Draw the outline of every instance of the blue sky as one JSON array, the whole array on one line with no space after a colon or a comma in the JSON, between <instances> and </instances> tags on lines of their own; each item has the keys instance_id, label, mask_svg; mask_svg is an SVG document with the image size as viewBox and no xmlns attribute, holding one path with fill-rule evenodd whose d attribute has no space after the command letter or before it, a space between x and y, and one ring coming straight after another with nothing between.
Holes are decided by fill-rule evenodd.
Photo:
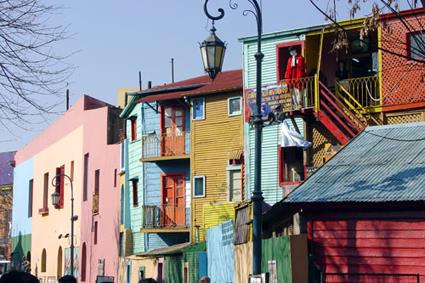
<instances>
[{"instance_id":1,"label":"blue sky","mask_svg":"<svg viewBox=\"0 0 425 283\"><path fill-rule=\"evenodd\" d=\"M171 82L170 59L175 57L175 77L176 81L203 74L198 44L207 37L210 26L203 11L203 0L124 0L120 1L104 0L72 0L67 2L58 16L53 17L53 21L62 25L69 25L69 31L73 36L58 46L56 51L62 54L79 51L67 60L76 67L69 81L69 87L71 94L71 103L75 102L81 95L86 94L114 104L116 90L121 87L138 87L138 71L142 72L143 87L149 79L156 85ZM228 48L223 69L236 69L242 67L242 48L237 39L243 36L256 34L255 19L251 16L243 16L242 11L250 7L248 1L239 0L239 10L230 10L227 0L210 0L212 12L221 6L225 9L226 15L224 19L216 23L217 35L228 43ZM325 18L309 4L307 0L269 0L263 2L264 33L323 23ZM14 136L5 131L0 131L0 151L19 149L31 140L40 131L58 117L53 114L45 124L31 126L32 130L26 131L12 127ZM323 3L328 1L317 1Z\"/></svg>"}]
</instances>

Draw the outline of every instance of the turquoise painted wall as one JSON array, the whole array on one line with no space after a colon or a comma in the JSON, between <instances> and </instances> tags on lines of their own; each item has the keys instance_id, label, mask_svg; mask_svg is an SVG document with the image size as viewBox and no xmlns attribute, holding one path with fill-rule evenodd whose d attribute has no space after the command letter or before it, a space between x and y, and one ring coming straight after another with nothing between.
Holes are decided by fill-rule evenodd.
<instances>
[{"instance_id":1,"label":"turquoise painted wall","mask_svg":"<svg viewBox=\"0 0 425 283\"><path fill-rule=\"evenodd\" d=\"M272 205L282 199L283 190L279 187L278 172L278 156L279 134L279 125L267 126L263 128L262 145L262 164L261 168L262 172L261 177L262 179L261 184L264 198L266 202ZM264 57L262 68L262 84L265 85L277 83L277 68L276 45L281 43L306 39L304 35L282 35L270 36L265 37L262 42L262 50ZM257 46L256 41L245 41L243 44L243 65L244 89L254 88L256 84L256 63L254 55L257 51ZM254 182L254 127L244 122L244 134L245 157L246 157L245 164L246 168L245 173L246 186L252 193ZM302 134L304 128L302 118L296 118L296 122Z\"/></svg>"},{"instance_id":2,"label":"turquoise painted wall","mask_svg":"<svg viewBox=\"0 0 425 283\"><path fill-rule=\"evenodd\" d=\"M33 160L29 159L17 165L14 169L13 207L12 210L12 229L11 233L12 239L13 262L19 266L22 260L22 257L27 255L27 252L31 250L32 219L28 214L29 196L29 182L33 177ZM33 191L33 195L36 195L37 186L34 186ZM36 210L33 206L33 215Z\"/></svg>"},{"instance_id":3,"label":"turquoise painted wall","mask_svg":"<svg viewBox=\"0 0 425 283\"><path fill-rule=\"evenodd\" d=\"M233 221L230 220L207 230L207 251L208 273L212 283L234 282L235 280L233 238Z\"/></svg>"},{"instance_id":4,"label":"turquoise painted wall","mask_svg":"<svg viewBox=\"0 0 425 283\"><path fill-rule=\"evenodd\" d=\"M137 139L134 141L128 140L127 145L127 157L128 167L126 171L126 187L128 194L127 193L129 199L126 203L126 210L129 206L130 222L130 226L133 236L133 254L145 252L145 248L144 237L140 230L142 226L142 216L143 194L143 169L140 160L142 153L142 146L141 142L142 132L141 105L137 104L132 111L129 117L137 117ZM130 181L134 178L138 178L138 207L133 206L133 193ZM127 120L127 137L131 137L131 124L129 120Z\"/></svg>"}]
</instances>

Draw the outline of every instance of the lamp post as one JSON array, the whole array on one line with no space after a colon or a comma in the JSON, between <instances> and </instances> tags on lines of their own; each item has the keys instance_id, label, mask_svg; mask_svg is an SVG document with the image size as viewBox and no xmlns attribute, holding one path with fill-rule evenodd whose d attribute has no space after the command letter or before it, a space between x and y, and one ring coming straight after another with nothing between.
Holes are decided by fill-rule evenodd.
<instances>
[{"instance_id":1,"label":"lamp post","mask_svg":"<svg viewBox=\"0 0 425 283\"><path fill-rule=\"evenodd\" d=\"M264 199L262 195L261 186L261 143L263 122L261 118L261 93L262 79L261 77L263 53L261 52L262 30L262 10L257 0L247 0L252 6L254 10L246 10L242 13L246 15L250 13L255 16L257 25L257 51L255 55L256 63L256 108L253 117L253 122L255 129L255 152L254 190L251 197L253 204L253 275L257 275L261 274L262 238L262 203ZM221 70L225 48L225 44L218 39L215 34L214 21L222 19L225 13L222 8L218 9L219 15L215 17L209 13L207 5L209 0L205 0L204 7L204 11L207 17L213 21L213 25L210 36L201 45L201 52L205 70L213 80L217 72ZM239 6L231 0L229 5L231 9L235 9ZM214 60L208 58L212 56Z\"/></svg>"},{"instance_id":2,"label":"lamp post","mask_svg":"<svg viewBox=\"0 0 425 283\"><path fill-rule=\"evenodd\" d=\"M72 178L65 174L61 173L54 176L52 180L52 184L56 189L56 186L62 182L61 177L65 177L69 180L71 187L71 231L70 235L71 239L70 251L71 269L71 276L74 276L74 223L77 219L77 218L74 214L74 207L73 186L73 182ZM52 199L52 203L55 207L59 205L60 201L60 197L61 197L59 192L56 191L51 195Z\"/></svg>"}]
</instances>

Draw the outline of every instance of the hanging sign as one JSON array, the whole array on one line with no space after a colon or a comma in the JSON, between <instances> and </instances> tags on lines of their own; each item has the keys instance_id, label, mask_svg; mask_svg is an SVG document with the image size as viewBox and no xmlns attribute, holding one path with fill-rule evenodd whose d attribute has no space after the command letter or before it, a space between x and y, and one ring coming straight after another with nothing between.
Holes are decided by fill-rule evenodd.
<instances>
[{"instance_id":1,"label":"hanging sign","mask_svg":"<svg viewBox=\"0 0 425 283\"><path fill-rule=\"evenodd\" d=\"M283 107L282 109L290 108L291 102L291 96L289 88L287 83L283 82L282 83L276 84L267 85L262 87L261 104L261 113L263 117L269 116L269 113L279 106ZM256 109L256 88L251 88L249 89L245 89L244 93L246 106L245 109L245 118L248 123L250 117L255 113Z\"/></svg>"}]
</instances>

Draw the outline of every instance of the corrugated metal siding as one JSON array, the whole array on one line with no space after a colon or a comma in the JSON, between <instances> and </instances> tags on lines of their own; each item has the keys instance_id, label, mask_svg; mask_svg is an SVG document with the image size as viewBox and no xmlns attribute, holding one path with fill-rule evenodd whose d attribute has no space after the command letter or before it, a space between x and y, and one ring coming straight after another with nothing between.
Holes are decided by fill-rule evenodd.
<instances>
[{"instance_id":1,"label":"corrugated metal siding","mask_svg":"<svg viewBox=\"0 0 425 283\"><path fill-rule=\"evenodd\" d=\"M189 237L188 233L145 233L146 235L147 246L147 250L150 251L154 249L161 248L178 244L182 243L187 242L189 241Z\"/></svg>"},{"instance_id":2,"label":"corrugated metal siding","mask_svg":"<svg viewBox=\"0 0 425 283\"><path fill-rule=\"evenodd\" d=\"M295 36L283 37L278 37L262 40L262 51L264 55L262 66L262 85L275 83L277 78L276 59L276 45L280 43L293 41L296 40L304 40L305 36L301 34L299 37ZM244 60L245 64L244 69L244 88L251 88L255 87L256 81L256 63L254 55L257 51L257 47L256 42L252 42L244 45Z\"/></svg>"},{"instance_id":3,"label":"corrugated metal siding","mask_svg":"<svg viewBox=\"0 0 425 283\"><path fill-rule=\"evenodd\" d=\"M262 241L262 264L261 268L263 273L269 272L269 265L270 261L276 261L277 282L285 282L292 283L291 253L291 248L290 241L289 237L278 237L267 239Z\"/></svg>"},{"instance_id":4,"label":"corrugated metal siding","mask_svg":"<svg viewBox=\"0 0 425 283\"><path fill-rule=\"evenodd\" d=\"M203 207L203 217L204 231L205 231L209 228L215 226L228 220L231 219L233 220L235 217L234 204L232 203L226 203L220 204L216 203L218 204L209 204L211 205L205 204Z\"/></svg>"},{"instance_id":5,"label":"corrugated metal siding","mask_svg":"<svg viewBox=\"0 0 425 283\"><path fill-rule=\"evenodd\" d=\"M180 255L175 255L171 256L166 256L164 259L164 274L163 283L180 283L183 281L182 274L183 269L182 266L182 256Z\"/></svg>"},{"instance_id":6,"label":"corrugated metal siding","mask_svg":"<svg viewBox=\"0 0 425 283\"><path fill-rule=\"evenodd\" d=\"M363 219L352 217L342 217L337 220L329 220L325 218L308 221L308 233L315 263L323 270L327 272L358 273L420 274L422 282L425 278L425 246L423 240L423 236L425 232L425 219L382 219L382 213L379 219L373 219L373 216ZM362 282L416 282L415 277L392 277L362 276ZM341 276L328 276L329 282L359 282L353 274L350 280Z\"/></svg>"},{"instance_id":7,"label":"corrugated metal siding","mask_svg":"<svg viewBox=\"0 0 425 283\"><path fill-rule=\"evenodd\" d=\"M419 123L368 127L350 143L293 192L284 202L374 202L397 201L425 201L425 192L423 188L425 184L425 122Z\"/></svg>"},{"instance_id":8,"label":"corrugated metal siding","mask_svg":"<svg viewBox=\"0 0 425 283\"><path fill-rule=\"evenodd\" d=\"M142 186L143 182L142 167L139 160L141 156L142 148L140 139L142 134L141 106L138 103L129 116L137 116L137 141L128 141L127 152L128 167L126 173L127 182L126 187L128 190L129 200L125 205L130 207L130 224L133 235L133 254L140 253L145 251L144 236L139 232L142 224L142 211L141 206L143 203L143 195ZM138 177L139 178L138 199L139 206L135 208L132 204L133 194L130 184L128 180ZM127 119L127 136L131 136L131 130L130 123Z\"/></svg>"},{"instance_id":9,"label":"corrugated metal siding","mask_svg":"<svg viewBox=\"0 0 425 283\"><path fill-rule=\"evenodd\" d=\"M209 229L208 228L207 235L208 275L211 279L211 283L215 283L234 282L235 275L234 264L233 237L233 221L229 221Z\"/></svg>"},{"instance_id":10,"label":"corrugated metal siding","mask_svg":"<svg viewBox=\"0 0 425 283\"><path fill-rule=\"evenodd\" d=\"M205 112L205 120L192 121L191 142L191 176L206 176L206 193L204 198L192 198L192 211L193 215L192 222L192 240L195 240L196 233L195 231L197 224L200 228L200 239L202 242L205 238L203 207L214 201L221 203L226 202L228 197L227 190L227 173L226 168L228 164L229 153L243 147L243 115L228 117L228 98L235 96L242 96L241 92L223 95L213 95L206 97ZM227 219L227 211L223 211L225 217L222 219ZM233 206L230 203L228 207Z\"/></svg>"}]
</instances>

